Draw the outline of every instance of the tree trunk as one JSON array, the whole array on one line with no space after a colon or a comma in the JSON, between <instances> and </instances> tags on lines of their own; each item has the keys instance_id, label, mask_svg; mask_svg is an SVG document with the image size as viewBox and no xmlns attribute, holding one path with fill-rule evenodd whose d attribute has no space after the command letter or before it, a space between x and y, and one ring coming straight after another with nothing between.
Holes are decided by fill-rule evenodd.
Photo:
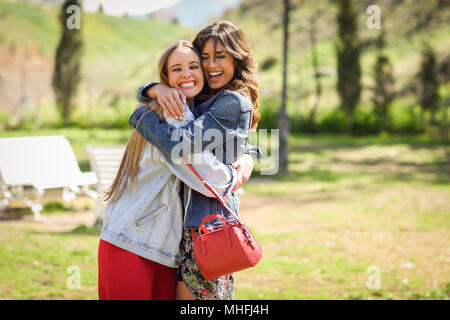
<instances>
[{"instance_id":1,"label":"tree trunk","mask_svg":"<svg viewBox=\"0 0 450 320\"><path fill-rule=\"evenodd\" d=\"M361 84L360 47L358 36L358 24L357 20L358 16L354 6L353 0L339 0L339 11L337 16L338 30L338 34L339 40L337 46L337 70L338 74L337 89L341 102L341 106L347 114L347 134L353 134L353 119L355 111L360 99L361 89Z\"/></svg>"},{"instance_id":2,"label":"tree trunk","mask_svg":"<svg viewBox=\"0 0 450 320\"><path fill-rule=\"evenodd\" d=\"M442 124L440 130L440 135L442 139L448 140L449 138L449 126L448 115L448 111L450 104L450 99L449 97L445 97L447 98L443 99L443 107L444 115Z\"/></svg>"},{"instance_id":3,"label":"tree trunk","mask_svg":"<svg viewBox=\"0 0 450 320\"><path fill-rule=\"evenodd\" d=\"M314 72L315 86L315 100L313 108L310 113L308 119L307 124L307 128L309 132L314 132L315 130L314 126L315 116L319 107L320 103L321 96L322 90L319 71L318 69L319 67L318 56L316 48L316 23L319 13L312 15L310 22L309 35L311 51L312 59L312 64Z\"/></svg>"},{"instance_id":4,"label":"tree trunk","mask_svg":"<svg viewBox=\"0 0 450 320\"><path fill-rule=\"evenodd\" d=\"M283 80L282 89L281 106L280 111L278 117L278 126L280 129L279 154L279 172L285 175L288 171L288 147L289 125L289 117L286 111L287 87L287 67L288 47L289 33L288 29L289 23L289 9L290 5L289 0L284 0L284 7L283 28L284 32L283 39Z\"/></svg>"},{"instance_id":5,"label":"tree trunk","mask_svg":"<svg viewBox=\"0 0 450 320\"><path fill-rule=\"evenodd\" d=\"M81 80L81 62L83 46L83 40L80 28L69 28L68 24L69 18L77 14L68 15L68 9L71 7L78 7L81 16L81 1L77 0L67 0L62 4L60 16L60 21L62 32L60 40L55 53L55 63L52 81L58 110L64 126L67 127L70 123L70 116L75 106L74 99Z\"/></svg>"}]
</instances>

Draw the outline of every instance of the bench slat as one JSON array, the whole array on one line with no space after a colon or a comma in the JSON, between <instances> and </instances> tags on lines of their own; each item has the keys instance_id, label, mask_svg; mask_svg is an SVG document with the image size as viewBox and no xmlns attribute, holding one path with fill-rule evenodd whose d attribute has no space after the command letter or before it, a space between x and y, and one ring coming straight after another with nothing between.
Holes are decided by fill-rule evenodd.
<instances>
[{"instance_id":1,"label":"bench slat","mask_svg":"<svg viewBox=\"0 0 450 320\"><path fill-rule=\"evenodd\" d=\"M113 181L117 173L117 171L120 165L125 147L124 145L116 145L114 146L87 146L86 149L88 153L91 167L98 177L97 190L100 194L109 188Z\"/></svg>"}]
</instances>

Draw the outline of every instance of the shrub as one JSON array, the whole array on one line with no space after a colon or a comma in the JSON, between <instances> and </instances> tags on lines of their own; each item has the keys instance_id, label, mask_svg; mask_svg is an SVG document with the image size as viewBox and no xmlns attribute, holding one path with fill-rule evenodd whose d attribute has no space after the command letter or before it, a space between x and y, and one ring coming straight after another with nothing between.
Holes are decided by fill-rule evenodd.
<instances>
[{"instance_id":1,"label":"shrub","mask_svg":"<svg viewBox=\"0 0 450 320\"><path fill-rule=\"evenodd\" d=\"M263 71L267 71L273 67L277 62L277 59L274 57L267 57L260 65L261 70Z\"/></svg>"},{"instance_id":2,"label":"shrub","mask_svg":"<svg viewBox=\"0 0 450 320\"><path fill-rule=\"evenodd\" d=\"M261 112L261 117L258 123L258 129L270 129L277 128L277 117L279 109L280 104L278 100L274 97L269 97L260 101L259 108L260 114Z\"/></svg>"}]
</instances>

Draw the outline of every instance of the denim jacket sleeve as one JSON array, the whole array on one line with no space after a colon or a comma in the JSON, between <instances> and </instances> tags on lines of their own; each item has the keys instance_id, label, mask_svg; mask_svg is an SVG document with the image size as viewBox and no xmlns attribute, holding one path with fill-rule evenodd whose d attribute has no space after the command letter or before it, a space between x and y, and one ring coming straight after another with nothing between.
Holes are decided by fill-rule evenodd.
<instances>
[{"instance_id":1,"label":"denim jacket sleeve","mask_svg":"<svg viewBox=\"0 0 450 320\"><path fill-rule=\"evenodd\" d=\"M211 150L219 146L226 145L227 141L232 141L236 139L248 139L248 130L238 130L239 122L245 115L249 126L251 119L251 104L243 104L235 94L231 94L224 91L220 94L217 94L214 102L201 116L194 121L189 122L186 126L179 128L163 123L159 116L144 107L137 108L128 121L147 140L161 150L168 159L180 158L190 153L195 153L203 151L207 148ZM221 139L217 139L217 134L210 140L206 139L207 136L211 136L211 132L218 133Z\"/></svg>"},{"instance_id":2,"label":"denim jacket sleeve","mask_svg":"<svg viewBox=\"0 0 450 320\"><path fill-rule=\"evenodd\" d=\"M158 82L148 82L139 88L137 94L137 100L140 102L149 102L151 99L142 93L146 92L144 91L146 90L152 86L158 84Z\"/></svg>"}]
</instances>

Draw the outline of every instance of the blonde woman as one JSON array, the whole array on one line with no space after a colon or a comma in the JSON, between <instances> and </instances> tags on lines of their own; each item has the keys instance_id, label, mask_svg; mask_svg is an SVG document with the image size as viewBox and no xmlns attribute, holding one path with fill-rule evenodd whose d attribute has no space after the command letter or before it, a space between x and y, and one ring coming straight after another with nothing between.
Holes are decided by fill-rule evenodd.
<instances>
[{"instance_id":1,"label":"blonde woman","mask_svg":"<svg viewBox=\"0 0 450 320\"><path fill-rule=\"evenodd\" d=\"M175 299L177 282L176 271L181 259L179 246L183 231L183 205L180 198L180 179L187 185L206 197L214 197L203 185L185 164L176 164L143 138L137 131L133 130L126 147L122 161L116 177L106 196L107 204L99 246L98 259L98 290L100 299ZM204 78L198 53L189 41L177 41L165 50L159 61L160 82L180 90L186 97L187 105L192 104L194 97L203 89ZM200 164L193 164L197 171L215 187L224 196L230 198L230 193L236 182L236 170L218 161L210 151L203 151L200 155L202 160ZM165 117L161 107L154 101L147 106L147 112L153 111L169 124L179 128L195 118L185 104L184 117L180 121Z\"/></svg>"}]
</instances>

